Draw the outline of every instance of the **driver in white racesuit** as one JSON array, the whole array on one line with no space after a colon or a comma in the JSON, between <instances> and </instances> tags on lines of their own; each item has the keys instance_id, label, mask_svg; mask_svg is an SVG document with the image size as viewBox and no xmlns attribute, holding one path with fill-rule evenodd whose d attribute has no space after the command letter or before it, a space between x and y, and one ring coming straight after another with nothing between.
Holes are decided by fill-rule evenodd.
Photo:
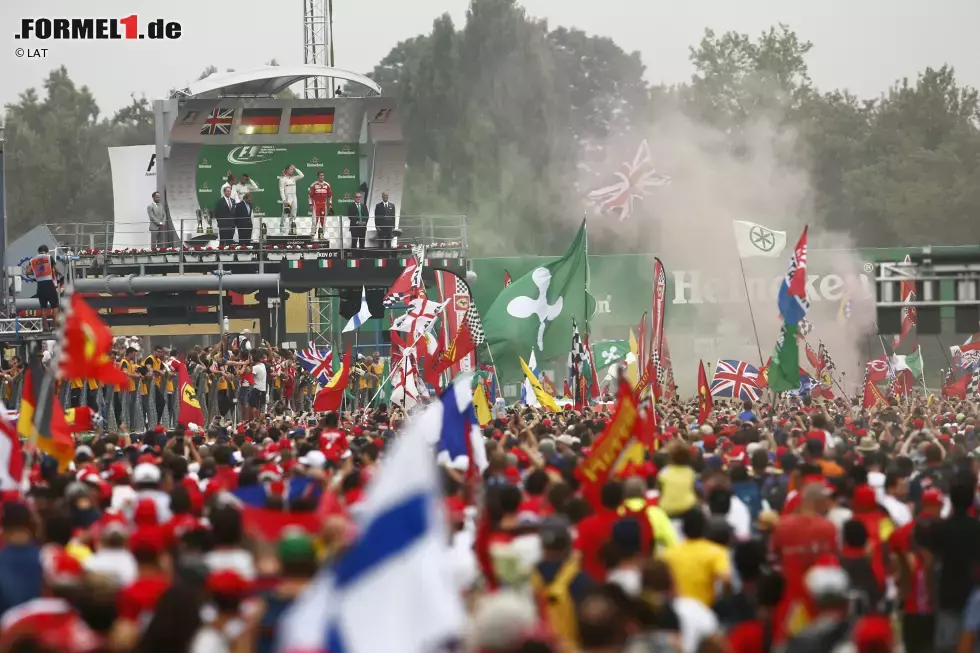
<instances>
[{"instance_id":1,"label":"driver in white racesuit","mask_svg":"<svg viewBox=\"0 0 980 653\"><path fill-rule=\"evenodd\" d=\"M292 164L283 170L283 175L279 177L279 188L281 200L283 204L283 220L281 220L280 227L282 229L284 220L287 215L291 218L296 218L296 213L297 201L296 182L304 177L303 173ZM286 207L287 203L289 207L288 213Z\"/></svg>"}]
</instances>

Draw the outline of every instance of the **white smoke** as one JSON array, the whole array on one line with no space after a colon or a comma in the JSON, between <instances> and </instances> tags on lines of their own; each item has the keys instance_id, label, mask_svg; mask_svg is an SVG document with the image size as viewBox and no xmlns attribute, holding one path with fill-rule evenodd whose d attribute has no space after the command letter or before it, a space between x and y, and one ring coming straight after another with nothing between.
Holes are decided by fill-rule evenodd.
<instances>
[{"instance_id":1,"label":"white smoke","mask_svg":"<svg viewBox=\"0 0 980 653\"><path fill-rule=\"evenodd\" d=\"M734 358L760 365L771 356L781 323L776 302L778 280L785 273L792 250L805 226L809 226L808 274L814 294L809 316L814 328L808 339L815 351L822 340L851 387L860 382L859 340L873 323L873 304L862 294L874 288L859 278L866 272L848 234L828 231L819 221L803 146L796 133L771 116L760 117L741 130L738 148L732 147L732 135L690 119L678 108L670 108L642 133L650 146L656 169L672 178L672 185L655 190L628 221L590 220L590 235L636 250L638 246L662 260L668 273L667 333L676 379L684 395L694 391L697 360L704 360L710 372L718 358ZM744 259L743 263L747 284L743 283L732 223L737 219L753 222L787 233L786 247L780 257ZM836 318L845 292L853 297L851 319L842 327ZM636 141L609 147L621 161L631 159ZM648 305L635 307L634 325ZM649 272L642 282L652 284L652 256ZM802 342L800 363L807 368ZM752 302L746 301L746 285Z\"/></svg>"}]
</instances>

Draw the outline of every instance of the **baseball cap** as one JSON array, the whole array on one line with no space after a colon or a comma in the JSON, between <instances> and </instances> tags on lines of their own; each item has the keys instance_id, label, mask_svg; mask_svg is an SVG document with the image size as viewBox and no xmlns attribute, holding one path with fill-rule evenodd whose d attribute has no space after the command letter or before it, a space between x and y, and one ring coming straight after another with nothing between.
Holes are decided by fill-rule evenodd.
<instances>
[{"instance_id":1,"label":"baseball cap","mask_svg":"<svg viewBox=\"0 0 980 653\"><path fill-rule=\"evenodd\" d=\"M299 464L307 467L311 467L319 469L323 469L326 465L327 459L324 453L318 450L312 450L307 453L298 459Z\"/></svg>"},{"instance_id":2,"label":"baseball cap","mask_svg":"<svg viewBox=\"0 0 980 653\"><path fill-rule=\"evenodd\" d=\"M160 468L153 464L146 462L142 462L135 467L133 471L132 478L134 483L148 483L152 484L159 483L162 479L162 474Z\"/></svg>"},{"instance_id":3,"label":"baseball cap","mask_svg":"<svg viewBox=\"0 0 980 653\"><path fill-rule=\"evenodd\" d=\"M277 547L277 552L279 559L283 562L290 562L298 560L303 560L316 559L316 552L313 540L306 532L295 528L290 528L285 531L279 541Z\"/></svg>"}]
</instances>

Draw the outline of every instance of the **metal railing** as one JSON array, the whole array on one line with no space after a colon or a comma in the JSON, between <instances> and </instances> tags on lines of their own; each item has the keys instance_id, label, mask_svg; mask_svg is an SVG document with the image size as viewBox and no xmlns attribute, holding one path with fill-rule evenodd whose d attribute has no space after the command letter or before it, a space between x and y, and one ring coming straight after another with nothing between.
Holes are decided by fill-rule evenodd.
<instances>
[{"instance_id":1,"label":"metal railing","mask_svg":"<svg viewBox=\"0 0 980 653\"><path fill-rule=\"evenodd\" d=\"M466 218L462 215L440 216L401 215L397 219L390 243L383 247L372 217L366 229L364 248L354 248L348 216L327 216L322 234L310 216L299 216L294 219L262 216L253 217L250 238L240 241L246 234L231 230L232 239L225 245L221 244L218 219L181 220L171 229L152 239L147 221L127 223L60 223L47 225L60 247L70 250L78 257L76 265L81 268L106 266L181 265L212 262L261 264L303 257L322 258L397 257L401 251L407 257L414 246L423 245L431 258L466 259L468 252Z\"/></svg>"}]
</instances>

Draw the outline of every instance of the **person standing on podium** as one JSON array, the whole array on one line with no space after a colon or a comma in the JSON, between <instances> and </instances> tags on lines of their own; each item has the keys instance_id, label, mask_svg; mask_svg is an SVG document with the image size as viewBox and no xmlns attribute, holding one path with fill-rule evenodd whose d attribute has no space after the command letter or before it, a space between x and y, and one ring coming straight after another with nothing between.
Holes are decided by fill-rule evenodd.
<instances>
[{"instance_id":1,"label":"person standing on podium","mask_svg":"<svg viewBox=\"0 0 980 653\"><path fill-rule=\"evenodd\" d=\"M352 242L351 249L363 249L365 246L365 239L368 216L368 210L367 205L363 203L361 193L357 192L354 196L354 203L348 208L348 215L350 222L350 230Z\"/></svg>"}]
</instances>

